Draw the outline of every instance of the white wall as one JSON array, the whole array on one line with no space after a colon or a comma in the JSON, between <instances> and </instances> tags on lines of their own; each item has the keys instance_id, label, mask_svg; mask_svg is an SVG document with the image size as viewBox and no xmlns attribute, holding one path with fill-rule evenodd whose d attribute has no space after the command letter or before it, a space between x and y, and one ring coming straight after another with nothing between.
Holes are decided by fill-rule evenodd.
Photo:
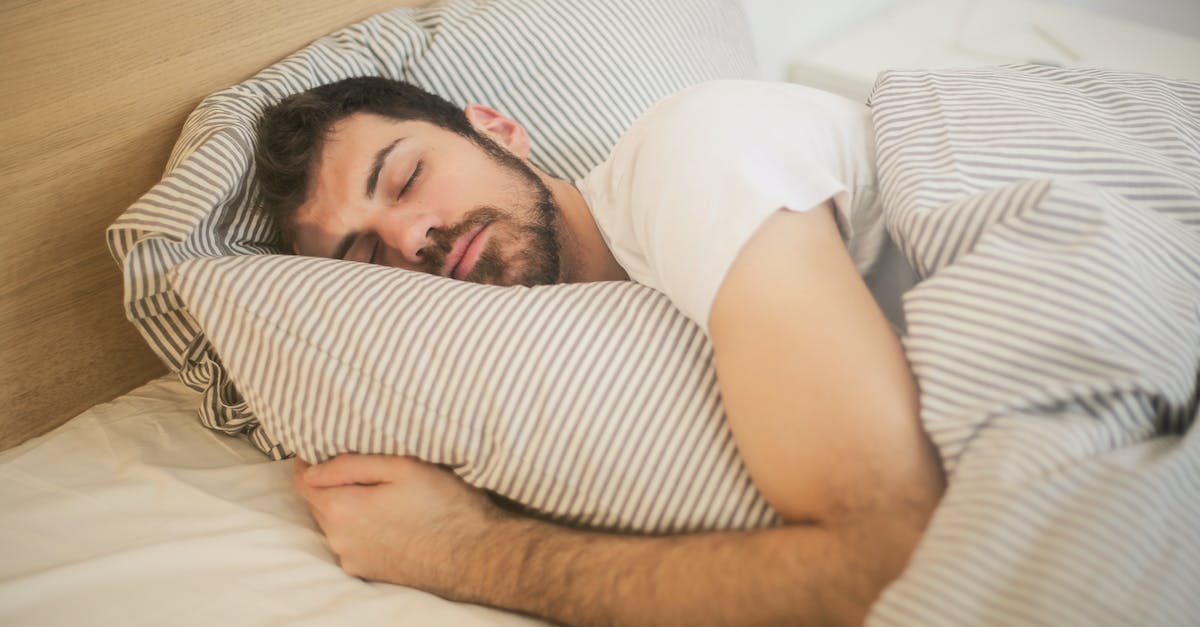
<instances>
[{"instance_id":1,"label":"white wall","mask_svg":"<svg viewBox=\"0 0 1200 627\"><path fill-rule=\"evenodd\" d=\"M781 80L786 76L786 67L788 60L852 27L882 10L904 0L757 0L743 0L755 41L762 78Z\"/></svg>"},{"instance_id":2,"label":"white wall","mask_svg":"<svg viewBox=\"0 0 1200 627\"><path fill-rule=\"evenodd\" d=\"M1200 38L1200 0L1052 0L1059 4L1091 10L1117 17L1128 19L1159 28L1169 30L1196 38Z\"/></svg>"},{"instance_id":3,"label":"white wall","mask_svg":"<svg viewBox=\"0 0 1200 627\"><path fill-rule=\"evenodd\" d=\"M755 39L763 78L782 79L786 76L786 67L789 61L835 38L842 33L892 7L910 0L743 0ZM1200 39L1200 0L1041 0L1048 3L1084 9L1133 21Z\"/></svg>"}]
</instances>

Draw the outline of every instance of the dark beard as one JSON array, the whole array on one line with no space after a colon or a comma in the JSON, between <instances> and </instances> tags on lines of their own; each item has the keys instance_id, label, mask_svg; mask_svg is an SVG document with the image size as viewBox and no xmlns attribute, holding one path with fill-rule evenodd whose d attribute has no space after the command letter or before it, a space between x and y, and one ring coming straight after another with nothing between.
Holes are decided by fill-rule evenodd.
<instances>
[{"instance_id":1,"label":"dark beard","mask_svg":"<svg viewBox=\"0 0 1200 627\"><path fill-rule=\"evenodd\" d=\"M500 285L520 285L531 286L557 283L561 278L561 255L557 235L559 210L548 187L527 164L482 134L475 140L496 163L524 181L526 185L537 197L533 207L510 213L495 207L481 207L471 211L460 223L447 229L432 229L429 234L430 244L421 250L426 272L439 274L455 242L477 228L493 225L493 235L505 234L524 244L519 259L511 259L507 265L500 254L498 238L490 241L465 280L472 282ZM505 276L511 266L517 267L512 276Z\"/></svg>"},{"instance_id":2,"label":"dark beard","mask_svg":"<svg viewBox=\"0 0 1200 627\"><path fill-rule=\"evenodd\" d=\"M429 234L430 245L422 249L421 256L425 265L424 271L434 275L440 273L455 242L476 229L490 225L494 226L494 234L514 235L526 244L520 252L521 269L513 276L505 276L508 268L498 249L498 240L490 241L464 280L471 282L499 285L520 285L531 286L557 283L560 276L560 261L555 220L557 208L551 199L546 198L539 201L535 209L534 220L524 222L513 219L511 215L495 207L481 207L470 212L459 224L447 229L432 229Z\"/></svg>"},{"instance_id":3,"label":"dark beard","mask_svg":"<svg viewBox=\"0 0 1200 627\"><path fill-rule=\"evenodd\" d=\"M522 285L529 286L554 284L561 280L561 263L555 218L557 209L552 200L539 201L537 213L547 219L515 227L523 240L531 244L520 252L520 270L510 277L505 277L506 265L498 250L495 242L489 242L489 246L482 252L471 272L464 279L468 281L500 285Z\"/></svg>"}]
</instances>

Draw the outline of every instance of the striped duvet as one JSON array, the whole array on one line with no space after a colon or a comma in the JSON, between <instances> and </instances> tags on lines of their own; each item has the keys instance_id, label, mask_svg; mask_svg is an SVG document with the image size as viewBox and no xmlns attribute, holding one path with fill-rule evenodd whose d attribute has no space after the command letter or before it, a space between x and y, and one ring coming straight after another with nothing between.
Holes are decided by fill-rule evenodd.
<instances>
[{"instance_id":1,"label":"striped duvet","mask_svg":"<svg viewBox=\"0 0 1200 627\"><path fill-rule=\"evenodd\" d=\"M1195 429L1200 348L1200 84L1139 75L1018 66L976 71L884 73L872 96L881 183L889 229L924 281L904 297L908 334L903 343L921 388L922 418L949 472L949 489L906 573L886 591L869 618L870 625L1200 625L1200 439Z\"/></svg>"}]
</instances>

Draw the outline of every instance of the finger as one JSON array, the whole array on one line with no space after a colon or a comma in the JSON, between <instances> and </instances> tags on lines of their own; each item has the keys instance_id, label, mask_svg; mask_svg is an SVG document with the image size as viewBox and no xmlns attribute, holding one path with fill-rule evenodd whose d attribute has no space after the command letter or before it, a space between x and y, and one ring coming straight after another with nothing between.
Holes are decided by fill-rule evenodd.
<instances>
[{"instance_id":1,"label":"finger","mask_svg":"<svg viewBox=\"0 0 1200 627\"><path fill-rule=\"evenodd\" d=\"M293 458L292 481L293 489L299 493L303 493L304 489L307 487L303 480L304 472L311 466L298 456Z\"/></svg>"},{"instance_id":2,"label":"finger","mask_svg":"<svg viewBox=\"0 0 1200 627\"><path fill-rule=\"evenodd\" d=\"M304 472L303 478L308 487L331 487L356 484L371 485L396 481L415 464L421 463L411 458L391 455L369 455L343 454L321 464L312 466Z\"/></svg>"},{"instance_id":3,"label":"finger","mask_svg":"<svg viewBox=\"0 0 1200 627\"><path fill-rule=\"evenodd\" d=\"M317 527L322 531L326 530L322 509L327 505L319 500L322 496L321 491L307 486L302 479L302 475L298 473L294 477L294 490L303 501L306 509L313 521L317 523Z\"/></svg>"}]
</instances>

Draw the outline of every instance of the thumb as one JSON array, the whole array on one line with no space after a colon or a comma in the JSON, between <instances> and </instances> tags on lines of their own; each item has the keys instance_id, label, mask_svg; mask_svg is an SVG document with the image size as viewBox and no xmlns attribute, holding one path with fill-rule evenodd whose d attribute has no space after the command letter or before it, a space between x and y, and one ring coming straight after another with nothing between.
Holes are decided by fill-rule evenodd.
<instances>
[{"instance_id":1,"label":"thumb","mask_svg":"<svg viewBox=\"0 0 1200 627\"><path fill-rule=\"evenodd\" d=\"M311 487L332 487L357 484L370 485L393 482L413 461L408 458L394 455L374 455L342 454L324 462L307 468L303 474L303 481Z\"/></svg>"}]
</instances>

